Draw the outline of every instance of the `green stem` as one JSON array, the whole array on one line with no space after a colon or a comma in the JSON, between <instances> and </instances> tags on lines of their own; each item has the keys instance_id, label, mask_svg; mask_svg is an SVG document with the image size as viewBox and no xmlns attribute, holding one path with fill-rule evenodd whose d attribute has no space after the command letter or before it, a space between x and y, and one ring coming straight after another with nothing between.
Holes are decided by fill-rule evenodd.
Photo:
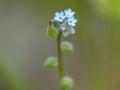
<instances>
[{"instance_id":1,"label":"green stem","mask_svg":"<svg viewBox=\"0 0 120 90\"><path fill-rule=\"evenodd\" d=\"M63 76L63 67L61 54L60 46L61 40L61 36L62 32L60 32L58 37L57 42L58 54L58 68L59 78L60 80Z\"/></svg>"},{"instance_id":2,"label":"green stem","mask_svg":"<svg viewBox=\"0 0 120 90\"><path fill-rule=\"evenodd\" d=\"M59 79L60 81L62 79L64 75L63 64L61 54L60 46L61 42L61 37L62 33L61 30L57 39L57 43L58 53L58 67ZM61 90L65 90L62 88L61 86Z\"/></svg>"}]
</instances>

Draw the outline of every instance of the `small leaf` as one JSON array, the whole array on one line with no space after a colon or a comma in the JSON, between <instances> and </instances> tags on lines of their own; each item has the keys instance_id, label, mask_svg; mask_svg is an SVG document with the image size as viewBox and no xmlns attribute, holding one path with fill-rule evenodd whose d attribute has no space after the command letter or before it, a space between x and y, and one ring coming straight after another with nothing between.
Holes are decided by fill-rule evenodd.
<instances>
[{"instance_id":1,"label":"small leaf","mask_svg":"<svg viewBox=\"0 0 120 90\"><path fill-rule=\"evenodd\" d=\"M57 29L52 26L49 26L47 29L47 35L49 39L57 39L59 32Z\"/></svg>"}]
</instances>

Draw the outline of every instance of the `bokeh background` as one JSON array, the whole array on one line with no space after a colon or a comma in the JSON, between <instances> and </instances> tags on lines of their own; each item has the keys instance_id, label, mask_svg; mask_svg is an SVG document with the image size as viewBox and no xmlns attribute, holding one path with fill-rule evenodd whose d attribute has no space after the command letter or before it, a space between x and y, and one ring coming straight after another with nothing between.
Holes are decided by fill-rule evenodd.
<instances>
[{"instance_id":1,"label":"bokeh background","mask_svg":"<svg viewBox=\"0 0 120 90\"><path fill-rule=\"evenodd\" d=\"M73 9L76 13L76 17L79 20L76 27L76 34L70 36L66 38L62 38L63 40L67 40L73 43L75 48L74 53L72 54L63 55L64 62L65 74L73 77L75 82L74 87L70 90L120 90L120 0L0 0L0 90L60 90L58 80L57 71L56 69L52 70L46 70L43 66L44 60L49 56L56 56L56 41L52 41L47 38L46 33L46 28L48 25L49 20L53 18L55 12L63 10L69 8Z\"/></svg>"}]
</instances>

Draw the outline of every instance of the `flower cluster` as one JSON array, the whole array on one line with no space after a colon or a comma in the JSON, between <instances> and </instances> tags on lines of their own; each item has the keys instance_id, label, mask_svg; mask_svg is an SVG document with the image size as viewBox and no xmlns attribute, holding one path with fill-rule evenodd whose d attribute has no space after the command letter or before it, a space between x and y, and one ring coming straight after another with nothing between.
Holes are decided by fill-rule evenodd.
<instances>
[{"instance_id":1,"label":"flower cluster","mask_svg":"<svg viewBox=\"0 0 120 90\"><path fill-rule=\"evenodd\" d=\"M67 9L67 10L59 12L56 12L53 20L53 23L57 23L58 25L57 24L58 28L57 26L58 29L63 31L63 35L66 36L68 36L70 34L74 34L75 32L74 26L75 27L78 20L74 17L75 13L75 11L74 13L71 9Z\"/></svg>"},{"instance_id":2,"label":"flower cluster","mask_svg":"<svg viewBox=\"0 0 120 90\"><path fill-rule=\"evenodd\" d=\"M72 77L65 75L64 74L62 57L62 53L67 53L65 54L72 53L74 51L74 47L73 44L67 41L62 41L61 39L61 35L65 36L65 37L69 35L70 34L74 34L75 32L74 26L75 27L78 20L74 17L75 13L76 12L74 12L70 9L68 9L60 12L56 12L54 17L51 21L50 19L49 26L47 28L47 34L48 38L52 40L56 40L57 42L57 57L53 56L50 56L45 60L44 65L45 68L50 69L57 68L58 70L58 74L60 77L59 81L60 81L61 90L67 90L73 87L74 82Z\"/></svg>"}]
</instances>

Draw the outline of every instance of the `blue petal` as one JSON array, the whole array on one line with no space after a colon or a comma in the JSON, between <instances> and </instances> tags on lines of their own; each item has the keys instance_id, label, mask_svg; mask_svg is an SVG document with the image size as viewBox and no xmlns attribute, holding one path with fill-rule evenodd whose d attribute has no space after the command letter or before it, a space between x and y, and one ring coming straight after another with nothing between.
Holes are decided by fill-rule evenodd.
<instances>
[{"instance_id":1,"label":"blue petal","mask_svg":"<svg viewBox=\"0 0 120 90\"><path fill-rule=\"evenodd\" d=\"M55 20L59 19L57 18L59 17L54 17Z\"/></svg>"},{"instance_id":2,"label":"blue petal","mask_svg":"<svg viewBox=\"0 0 120 90\"><path fill-rule=\"evenodd\" d=\"M64 12L62 10L60 13L61 16L64 16Z\"/></svg>"},{"instance_id":3,"label":"blue petal","mask_svg":"<svg viewBox=\"0 0 120 90\"><path fill-rule=\"evenodd\" d=\"M71 15L72 16L76 13L74 12L72 12Z\"/></svg>"},{"instance_id":4,"label":"blue petal","mask_svg":"<svg viewBox=\"0 0 120 90\"><path fill-rule=\"evenodd\" d=\"M74 20L75 19L73 15L72 17L69 18L72 20Z\"/></svg>"},{"instance_id":5,"label":"blue petal","mask_svg":"<svg viewBox=\"0 0 120 90\"><path fill-rule=\"evenodd\" d=\"M76 19L74 19L74 23L77 23L78 20Z\"/></svg>"},{"instance_id":6,"label":"blue petal","mask_svg":"<svg viewBox=\"0 0 120 90\"><path fill-rule=\"evenodd\" d=\"M70 25L74 26L77 24L73 23Z\"/></svg>"},{"instance_id":7,"label":"blue petal","mask_svg":"<svg viewBox=\"0 0 120 90\"><path fill-rule=\"evenodd\" d=\"M60 15L59 12L56 12L55 15L56 16L58 17Z\"/></svg>"},{"instance_id":8,"label":"blue petal","mask_svg":"<svg viewBox=\"0 0 120 90\"><path fill-rule=\"evenodd\" d=\"M67 11L71 13L72 11L69 7Z\"/></svg>"}]
</instances>

